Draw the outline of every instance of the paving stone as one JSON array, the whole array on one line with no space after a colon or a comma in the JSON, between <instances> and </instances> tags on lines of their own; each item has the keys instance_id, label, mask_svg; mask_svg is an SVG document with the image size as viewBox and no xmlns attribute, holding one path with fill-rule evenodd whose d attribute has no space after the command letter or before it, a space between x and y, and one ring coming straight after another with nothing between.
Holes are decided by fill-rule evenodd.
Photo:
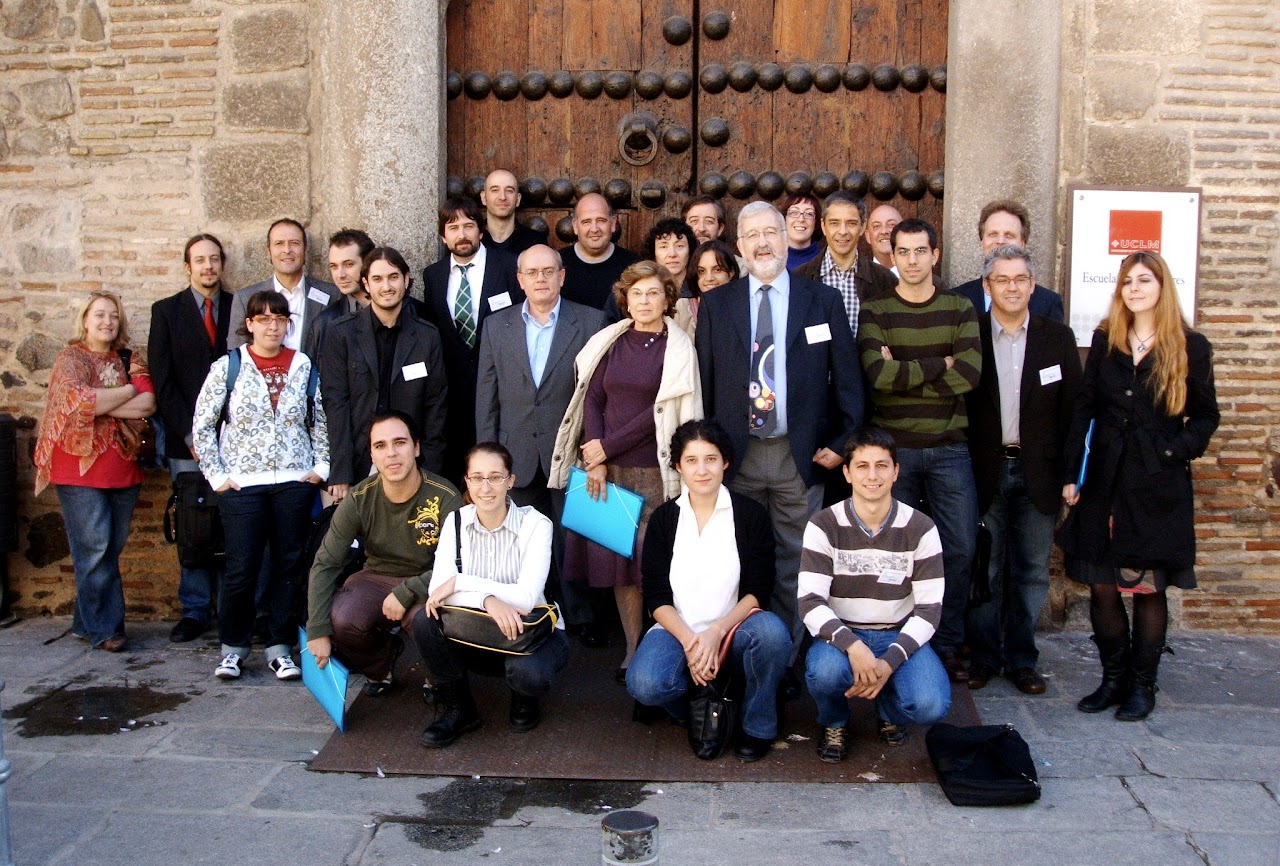
<instances>
[{"instance_id":1,"label":"paving stone","mask_svg":"<svg viewBox=\"0 0 1280 866\"><path fill-rule=\"evenodd\" d=\"M591 864L600 862L600 830L585 828L579 830L490 827L479 825L439 825L383 823L377 829L376 834L357 862L361 866L372 866L376 864L428 866L482 861L490 866L511 866L553 864Z\"/></svg>"},{"instance_id":2,"label":"paving stone","mask_svg":"<svg viewBox=\"0 0 1280 866\"><path fill-rule=\"evenodd\" d=\"M710 863L763 865L768 864L857 864L861 866L899 866L908 862L901 855L900 843L895 834L882 830L867 830L859 821L836 830L783 830L773 829L702 832L679 830L668 832L660 828L660 853L662 866L705 866Z\"/></svg>"},{"instance_id":3,"label":"paving stone","mask_svg":"<svg viewBox=\"0 0 1280 866\"><path fill-rule=\"evenodd\" d=\"M53 862L59 853L72 844L83 834L103 822L106 812L48 805L15 803L10 807L10 819L13 862L25 866L32 866Z\"/></svg>"},{"instance_id":4,"label":"paving stone","mask_svg":"<svg viewBox=\"0 0 1280 866\"><path fill-rule=\"evenodd\" d=\"M653 783L636 787L635 783L569 782L561 780L531 780L526 783L519 807L511 817L495 823L517 826L579 828L596 826L608 812L623 808L640 810L656 816L664 829L709 829L713 823L713 802L719 786L708 783ZM599 789L592 802L581 795L585 792L575 792L572 787L586 787L589 796L592 788ZM637 787L641 796L635 797Z\"/></svg>"},{"instance_id":5,"label":"paving stone","mask_svg":"<svg viewBox=\"0 0 1280 866\"><path fill-rule=\"evenodd\" d=\"M974 833L956 831L904 834L905 862L913 866L949 866L978 862L990 864L1050 864L1061 866L1206 866L1181 833L1149 832L1136 836L1131 832L1092 832L1086 835L1076 832L1052 832L1031 828L1026 830ZM991 809L997 815L1009 813L1009 809ZM981 860L975 860L975 852L981 851Z\"/></svg>"},{"instance_id":6,"label":"paving stone","mask_svg":"<svg viewBox=\"0 0 1280 866\"><path fill-rule=\"evenodd\" d=\"M1266 782L1274 777L1280 764L1280 746L1251 746L1247 745L1191 743L1185 744L1162 740L1136 749L1137 755L1145 769L1153 775L1172 778L1238 780Z\"/></svg>"},{"instance_id":7,"label":"paving stone","mask_svg":"<svg viewBox=\"0 0 1280 866\"><path fill-rule=\"evenodd\" d=\"M1260 829L1280 828L1280 807L1263 786L1257 783L1208 780L1166 779L1145 776L1127 779L1128 785L1154 819L1165 825L1191 831L1200 830L1256 832Z\"/></svg>"},{"instance_id":8,"label":"paving stone","mask_svg":"<svg viewBox=\"0 0 1280 866\"><path fill-rule=\"evenodd\" d=\"M951 807L938 785L917 786L929 824L958 832L969 830L996 830L1002 832L1071 830L1095 832L1110 830L1149 831L1152 827L1150 817L1138 806L1118 778L1095 779L1051 779L1043 782L1041 799L1031 804L1001 808Z\"/></svg>"},{"instance_id":9,"label":"paving stone","mask_svg":"<svg viewBox=\"0 0 1280 866\"><path fill-rule=\"evenodd\" d=\"M935 785L826 784L800 785L777 783L724 785L714 798L712 815L713 827L729 830L746 830L763 827L787 829L839 830L849 826L890 830L901 827L904 822L918 822L923 816L919 800L911 790Z\"/></svg>"},{"instance_id":10,"label":"paving stone","mask_svg":"<svg viewBox=\"0 0 1280 866\"><path fill-rule=\"evenodd\" d=\"M1158 705L1157 710L1143 723L1153 735L1178 743L1209 743L1257 746L1274 746L1277 742L1277 733L1280 729L1280 711L1274 710L1268 711L1225 708L1214 710L1194 708L1166 708Z\"/></svg>"},{"instance_id":11,"label":"paving stone","mask_svg":"<svg viewBox=\"0 0 1280 866\"><path fill-rule=\"evenodd\" d=\"M152 756L144 758L102 757L78 755L60 755L44 765L36 775L25 782L21 791L22 800L32 803L66 803L94 807L111 807L126 803L130 809L176 809L209 810L224 808L250 800L279 769L277 764L200 760Z\"/></svg>"},{"instance_id":12,"label":"paving stone","mask_svg":"<svg viewBox=\"0 0 1280 866\"><path fill-rule=\"evenodd\" d=\"M1108 741L1088 740L1065 740L1049 738L1045 739L1027 740L1040 779L1088 778L1108 776L1127 776L1142 772L1142 765L1133 753L1133 746Z\"/></svg>"},{"instance_id":13,"label":"paving stone","mask_svg":"<svg viewBox=\"0 0 1280 866\"><path fill-rule=\"evenodd\" d=\"M254 808L279 812L372 816L379 815L423 816L425 808L420 797L437 793L447 787L453 780L448 778L391 776L384 778L366 775L311 772L299 764L291 764L284 767L255 797L252 804Z\"/></svg>"},{"instance_id":14,"label":"paving stone","mask_svg":"<svg viewBox=\"0 0 1280 866\"><path fill-rule=\"evenodd\" d=\"M158 748L158 753L216 758L268 760L283 762L307 762L323 747L330 735L329 731L298 730L281 727L204 727L184 726L173 732Z\"/></svg>"},{"instance_id":15,"label":"paving stone","mask_svg":"<svg viewBox=\"0 0 1280 866\"><path fill-rule=\"evenodd\" d=\"M1192 841L1208 856L1211 866L1274 866L1280 859L1280 834L1221 833L1197 831L1191 834Z\"/></svg>"}]
</instances>

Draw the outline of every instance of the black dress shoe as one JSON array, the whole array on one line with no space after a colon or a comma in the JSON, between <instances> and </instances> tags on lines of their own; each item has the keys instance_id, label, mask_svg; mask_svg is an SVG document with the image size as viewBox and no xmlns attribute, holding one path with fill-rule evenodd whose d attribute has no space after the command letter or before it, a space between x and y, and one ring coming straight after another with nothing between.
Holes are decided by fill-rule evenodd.
<instances>
[{"instance_id":1,"label":"black dress shoe","mask_svg":"<svg viewBox=\"0 0 1280 866\"><path fill-rule=\"evenodd\" d=\"M435 721L425 729L420 739L421 745L430 748L442 748L448 746L465 733L478 728L481 723L478 712L466 681L445 681L437 684L434 691L440 711Z\"/></svg>"},{"instance_id":2,"label":"black dress shoe","mask_svg":"<svg viewBox=\"0 0 1280 866\"><path fill-rule=\"evenodd\" d=\"M1020 692L1030 695L1038 695L1046 693L1047 684L1043 677L1033 668L1028 667L1015 670L1009 674L1009 678Z\"/></svg>"},{"instance_id":3,"label":"black dress shoe","mask_svg":"<svg viewBox=\"0 0 1280 866\"><path fill-rule=\"evenodd\" d=\"M734 750L736 757L745 762L754 762L762 759L767 756L773 744L773 740L757 738L743 733L740 738Z\"/></svg>"},{"instance_id":4,"label":"black dress shoe","mask_svg":"<svg viewBox=\"0 0 1280 866\"><path fill-rule=\"evenodd\" d=\"M514 731L522 733L531 731L537 727L541 720L540 706L538 698L525 696L512 692L509 718L510 726Z\"/></svg>"},{"instance_id":5,"label":"black dress shoe","mask_svg":"<svg viewBox=\"0 0 1280 866\"><path fill-rule=\"evenodd\" d=\"M979 690L983 688L988 684L990 680L997 676L998 671L991 666L980 662L975 662L971 666L968 672L968 687L972 690Z\"/></svg>"},{"instance_id":6,"label":"black dress shoe","mask_svg":"<svg viewBox=\"0 0 1280 866\"><path fill-rule=\"evenodd\" d=\"M969 683L970 675L963 662L955 650L938 650L937 654L947 672L950 682L957 684Z\"/></svg>"},{"instance_id":7,"label":"black dress shoe","mask_svg":"<svg viewBox=\"0 0 1280 866\"><path fill-rule=\"evenodd\" d=\"M593 624L585 624L574 627L573 632L580 642L588 648L600 648L608 646L608 632Z\"/></svg>"},{"instance_id":8,"label":"black dress shoe","mask_svg":"<svg viewBox=\"0 0 1280 866\"><path fill-rule=\"evenodd\" d=\"M200 636L208 629L208 625L194 618L184 616L174 627L170 634L170 641L174 643L182 643L191 641Z\"/></svg>"}]
</instances>

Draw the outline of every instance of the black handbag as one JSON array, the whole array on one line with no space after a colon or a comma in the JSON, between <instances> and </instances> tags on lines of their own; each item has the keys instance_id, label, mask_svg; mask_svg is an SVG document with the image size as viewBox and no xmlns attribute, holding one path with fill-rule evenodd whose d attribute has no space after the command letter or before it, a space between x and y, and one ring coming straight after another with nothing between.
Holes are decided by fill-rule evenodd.
<instances>
[{"instance_id":1,"label":"black handbag","mask_svg":"<svg viewBox=\"0 0 1280 866\"><path fill-rule=\"evenodd\" d=\"M972 564L969 589L968 607L971 609L993 601L990 573L990 565L993 540L989 528L980 520L977 529L974 558Z\"/></svg>"},{"instance_id":2,"label":"black handbag","mask_svg":"<svg viewBox=\"0 0 1280 866\"><path fill-rule=\"evenodd\" d=\"M715 760L723 754L734 735L738 723L739 709L738 702L730 696L730 676L723 672L714 681L702 686L695 686L691 693L688 738L691 747L697 757L704 760Z\"/></svg>"},{"instance_id":3,"label":"black handbag","mask_svg":"<svg viewBox=\"0 0 1280 866\"><path fill-rule=\"evenodd\" d=\"M486 611L474 608L443 604L439 609L441 628L448 640L469 647L509 655L527 656L533 654L553 633L557 626L558 612L554 605L540 604L522 616L524 630L513 639L509 639L503 634L494 618ZM460 510L455 510L456 564L458 573L462 573L462 539Z\"/></svg>"},{"instance_id":4,"label":"black handbag","mask_svg":"<svg viewBox=\"0 0 1280 866\"><path fill-rule=\"evenodd\" d=\"M216 568L225 558L224 532L217 503L217 496L200 471L178 472L173 481L173 492L167 503L164 516L164 536L169 543L177 545L179 562L184 568L203 569Z\"/></svg>"},{"instance_id":5,"label":"black handbag","mask_svg":"<svg viewBox=\"0 0 1280 866\"><path fill-rule=\"evenodd\" d=\"M1031 803L1039 799L1041 791L1033 760L1026 742L1012 725L997 725L962 727L939 722L926 733L926 747L944 793L952 804L958 806L998 806Z\"/></svg>"}]
</instances>

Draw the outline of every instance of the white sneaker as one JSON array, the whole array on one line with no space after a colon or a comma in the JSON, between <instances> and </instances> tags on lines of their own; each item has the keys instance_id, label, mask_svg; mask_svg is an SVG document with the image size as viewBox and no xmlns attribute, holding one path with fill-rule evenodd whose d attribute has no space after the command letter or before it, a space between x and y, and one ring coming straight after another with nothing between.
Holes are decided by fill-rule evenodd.
<instances>
[{"instance_id":1,"label":"white sneaker","mask_svg":"<svg viewBox=\"0 0 1280 866\"><path fill-rule=\"evenodd\" d=\"M241 674L241 670L240 665L241 659L239 655L235 653L229 653L222 660L215 670L215 677L226 680L239 678Z\"/></svg>"},{"instance_id":2,"label":"white sneaker","mask_svg":"<svg viewBox=\"0 0 1280 866\"><path fill-rule=\"evenodd\" d=\"M289 655L283 655L269 662L269 668L274 671L278 680L295 680L301 678L302 672Z\"/></svg>"}]
</instances>

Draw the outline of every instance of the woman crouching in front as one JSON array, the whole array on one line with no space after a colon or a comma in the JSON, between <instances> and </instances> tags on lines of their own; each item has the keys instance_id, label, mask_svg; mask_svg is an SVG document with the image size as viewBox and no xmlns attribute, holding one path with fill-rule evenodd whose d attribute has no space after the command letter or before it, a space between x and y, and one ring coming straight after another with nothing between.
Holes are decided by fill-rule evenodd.
<instances>
[{"instance_id":1,"label":"woman crouching in front","mask_svg":"<svg viewBox=\"0 0 1280 866\"><path fill-rule=\"evenodd\" d=\"M468 683L468 671L503 676L511 690L509 723L516 732L532 731L541 721L539 698L550 690L557 675L567 662L569 647L560 619L548 638L528 655L511 655L455 642L447 637L441 610L444 605L482 609L492 616L505 639L513 640L526 629L522 617L545 602L544 589L551 561L552 521L531 506L515 506L508 493L516 484L510 451L497 442L483 442L472 447L465 457L465 482L470 503L446 519L442 527L427 601L411 622L412 635L431 673L440 714L421 736L422 745L433 748L446 747L463 734L478 727L481 720Z\"/></svg>"},{"instance_id":2,"label":"woman crouching in front","mask_svg":"<svg viewBox=\"0 0 1280 866\"><path fill-rule=\"evenodd\" d=\"M756 501L730 492L722 483L734 455L728 434L715 420L691 420L679 425L671 439L670 464L681 476L684 492L654 510L642 550L643 600L657 624L646 633L627 672L627 690L643 705L663 708L678 722L687 718L689 689L713 682L726 664L745 679L741 737L734 751L739 759L752 762L766 756L777 734L776 692L792 647L788 630L775 614L759 609L768 606L775 579L774 539L767 511ZM731 635L726 656L722 657L722 643Z\"/></svg>"}]
</instances>

